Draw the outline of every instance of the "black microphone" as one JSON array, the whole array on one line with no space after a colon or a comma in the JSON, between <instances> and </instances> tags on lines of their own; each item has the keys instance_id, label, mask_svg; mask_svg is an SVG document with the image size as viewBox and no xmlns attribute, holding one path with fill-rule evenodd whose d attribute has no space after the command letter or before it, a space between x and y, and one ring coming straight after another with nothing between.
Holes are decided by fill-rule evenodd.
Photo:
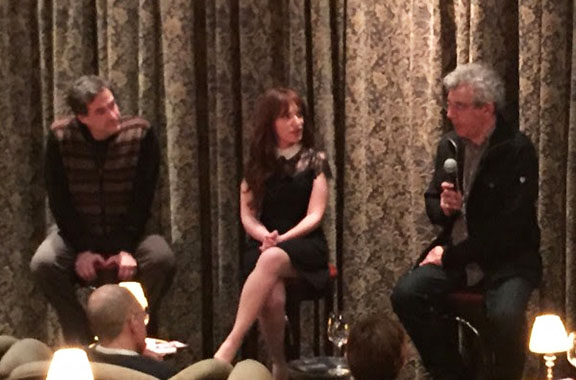
<instances>
[{"instance_id":1,"label":"black microphone","mask_svg":"<svg viewBox=\"0 0 576 380\"><path fill-rule=\"evenodd\" d=\"M458 165L456 160L452 158L447 158L443 164L443 168L445 172L448 176L448 180L447 182L454 184L454 190L458 192L460 188L458 178Z\"/></svg>"}]
</instances>

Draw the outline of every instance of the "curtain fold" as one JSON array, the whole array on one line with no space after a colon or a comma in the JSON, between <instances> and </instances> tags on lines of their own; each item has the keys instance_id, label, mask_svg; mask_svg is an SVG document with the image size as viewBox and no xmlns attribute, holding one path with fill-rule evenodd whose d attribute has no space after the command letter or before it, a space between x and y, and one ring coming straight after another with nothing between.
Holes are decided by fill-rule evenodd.
<instances>
[{"instance_id":1,"label":"curtain fold","mask_svg":"<svg viewBox=\"0 0 576 380\"><path fill-rule=\"evenodd\" d=\"M570 103L570 78L572 70L571 53L570 49L573 43L572 22L572 3L567 1L553 2L544 1L524 3L520 9L521 33L521 52L531 53L520 60L520 113L521 125L535 140L540 159L540 182L539 217L542 230L542 241L541 250L543 258L545 280L541 289L541 303L544 309L555 309L564 315L566 306L572 309L573 305L566 304L566 295L572 293L574 289L566 288L567 281L574 269L566 266L571 248L566 243L574 238L572 232L574 221L568 217L571 212L571 201L573 194L567 192L573 185L567 181L574 175L569 169L572 153L568 149L571 138L569 133L573 128L573 121L569 123ZM565 315L572 319L573 315Z\"/></svg>"},{"instance_id":2,"label":"curtain fold","mask_svg":"<svg viewBox=\"0 0 576 380\"><path fill-rule=\"evenodd\" d=\"M0 233L2 237L2 264L0 268L0 291L5 297L6 303L0 314L0 331L8 331L20 334L43 334L42 326L38 324L34 310L45 311L43 300L33 297L34 291L30 272L28 266L31 251L42 233L44 219L42 189L38 181L41 176L41 168L38 164L38 154L42 149L42 129L35 126L41 124L41 110L39 106L41 100L38 44L36 40L39 27L35 14L36 8L33 1L23 1L16 7L12 4L0 4L0 86L2 90L2 101L0 101L0 117L2 121L0 136L0 172L2 176L0 183L0 209L2 213L0 220ZM9 51L15 51L19 54L2 54Z\"/></svg>"},{"instance_id":3,"label":"curtain fold","mask_svg":"<svg viewBox=\"0 0 576 380\"><path fill-rule=\"evenodd\" d=\"M569 60L570 76L569 80L568 117L568 144L566 186L567 199L566 214L565 214L567 226L566 250L565 255L566 259L565 282L566 296L565 305L566 309L565 312L567 323L573 330L576 325L576 293L573 291L576 287L576 222L574 224L576 208L576 198L575 194L576 188L576 41L573 31L568 41L572 41L568 45L571 49ZM572 26L572 31L576 20L576 7L572 3L572 16L566 23Z\"/></svg>"}]
</instances>

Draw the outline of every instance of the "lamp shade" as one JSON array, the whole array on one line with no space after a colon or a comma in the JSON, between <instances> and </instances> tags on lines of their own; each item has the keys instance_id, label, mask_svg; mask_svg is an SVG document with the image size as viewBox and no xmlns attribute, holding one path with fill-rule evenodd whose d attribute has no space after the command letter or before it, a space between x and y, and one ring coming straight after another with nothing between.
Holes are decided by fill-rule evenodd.
<instances>
[{"instance_id":1,"label":"lamp shade","mask_svg":"<svg viewBox=\"0 0 576 380\"><path fill-rule=\"evenodd\" d=\"M133 294L144 310L148 307L148 303L146 298L144 294L143 288L139 282L120 282L118 285L127 289Z\"/></svg>"},{"instance_id":2,"label":"lamp shade","mask_svg":"<svg viewBox=\"0 0 576 380\"><path fill-rule=\"evenodd\" d=\"M550 314L537 316L534 323L531 334L529 346L531 352L543 354L548 354L567 351L569 344L566 330L559 316Z\"/></svg>"},{"instance_id":3,"label":"lamp shade","mask_svg":"<svg viewBox=\"0 0 576 380\"><path fill-rule=\"evenodd\" d=\"M94 380L92 370L85 351L79 348L65 348L55 352L49 368L46 380Z\"/></svg>"}]
</instances>

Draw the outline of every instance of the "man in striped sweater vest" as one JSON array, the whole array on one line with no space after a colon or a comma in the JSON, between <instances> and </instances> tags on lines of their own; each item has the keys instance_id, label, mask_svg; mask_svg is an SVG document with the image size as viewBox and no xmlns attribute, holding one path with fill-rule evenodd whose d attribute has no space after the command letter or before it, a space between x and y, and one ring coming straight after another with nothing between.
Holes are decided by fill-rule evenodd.
<instances>
[{"instance_id":1,"label":"man in striped sweater vest","mask_svg":"<svg viewBox=\"0 0 576 380\"><path fill-rule=\"evenodd\" d=\"M168 288L175 268L174 255L164 238L158 235L144 236L144 229L149 216L158 176L160 155L156 137L147 120L136 117L121 117L115 98L107 82L96 76L83 76L76 81L69 91L67 101L75 117L55 121L51 127L46 152L45 175L50 206L56 225L35 253L30 265L34 277L57 312L66 344L84 344L92 341L94 335L90 332L85 312L75 293L75 283L89 284L102 279L104 273L111 274L115 281L135 280L141 282L150 304L151 321L148 333L155 334L156 316L161 298Z\"/></svg>"}]
</instances>

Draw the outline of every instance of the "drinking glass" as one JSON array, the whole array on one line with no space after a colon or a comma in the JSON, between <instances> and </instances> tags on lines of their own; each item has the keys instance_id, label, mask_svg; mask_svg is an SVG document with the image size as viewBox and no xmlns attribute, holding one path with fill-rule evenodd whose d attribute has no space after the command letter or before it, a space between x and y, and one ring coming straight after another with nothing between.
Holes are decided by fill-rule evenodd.
<instances>
[{"instance_id":1,"label":"drinking glass","mask_svg":"<svg viewBox=\"0 0 576 380\"><path fill-rule=\"evenodd\" d=\"M349 331L349 325L345 318L342 314L332 313L328 320L328 327L327 332L328 338L337 348L337 365L334 369L330 371L332 375L341 376L349 374L349 369L342 365L343 359L342 348L347 342Z\"/></svg>"}]
</instances>

